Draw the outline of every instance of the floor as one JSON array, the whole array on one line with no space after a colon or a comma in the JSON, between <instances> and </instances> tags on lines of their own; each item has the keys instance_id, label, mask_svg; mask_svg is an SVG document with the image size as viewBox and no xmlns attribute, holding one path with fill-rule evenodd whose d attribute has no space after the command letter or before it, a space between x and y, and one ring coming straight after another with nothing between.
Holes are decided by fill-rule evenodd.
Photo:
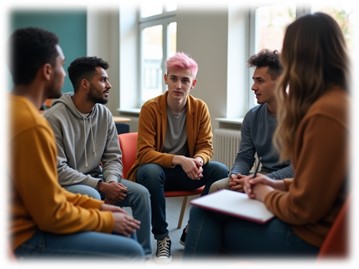
<instances>
[{"instance_id":1,"label":"floor","mask_svg":"<svg viewBox=\"0 0 359 269\"><path fill-rule=\"evenodd\" d=\"M199 197L199 196L193 196L189 197L181 228L179 229L177 228L183 197L176 197L166 198L166 219L168 223L168 227L169 233L171 239L171 243L172 257L173 261L180 261L183 256L184 247L179 242L183 230L186 226L188 222L191 205L188 203L193 199ZM152 252L154 256L157 249L156 245L157 241L153 238L153 234L151 237L152 245ZM130 214L130 208L129 211Z\"/></svg>"},{"instance_id":2,"label":"floor","mask_svg":"<svg viewBox=\"0 0 359 269\"><path fill-rule=\"evenodd\" d=\"M199 196L191 196L188 200L187 206L183 220L182 227L178 230L177 227L178 221L183 198L181 197L176 197L166 198L166 217L168 224L168 228L171 241L172 256L173 260L181 260L183 255L184 247L179 243L181 235L183 230L186 226L188 222L191 205L189 203L190 200L195 198ZM156 251L156 241L152 236L152 243L153 255Z\"/></svg>"}]
</instances>

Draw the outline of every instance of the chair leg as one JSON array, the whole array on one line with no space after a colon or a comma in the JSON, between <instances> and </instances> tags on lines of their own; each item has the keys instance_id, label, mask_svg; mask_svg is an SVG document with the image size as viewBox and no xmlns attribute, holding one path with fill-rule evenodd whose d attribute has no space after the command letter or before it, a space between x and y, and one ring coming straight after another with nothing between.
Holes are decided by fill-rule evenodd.
<instances>
[{"instance_id":1,"label":"chair leg","mask_svg":"<svg viewBox=\"0 0 359 269\"><path fill-rule=\"evenodd\" d=\"M180 229L182 225L183 219L187 204L188 198L188 196L184 196L183 199L182 203L181 210L178 222L178 224L177 228Z\"/></svg>"}]
</instances>

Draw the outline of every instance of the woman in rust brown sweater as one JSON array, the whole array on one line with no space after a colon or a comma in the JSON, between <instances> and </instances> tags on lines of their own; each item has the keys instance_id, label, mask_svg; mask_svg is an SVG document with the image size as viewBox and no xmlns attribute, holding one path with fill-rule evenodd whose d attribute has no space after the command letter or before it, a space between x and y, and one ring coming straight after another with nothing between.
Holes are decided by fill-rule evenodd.
<instances>
[{"instance_id":1,"label":"woman in rust brown sweater","mask_svg":"<svg viewBox=\"0 0 359 269\"><path fill-rule=\"evenodd\" d=\"M240 256L316 256L327 234L347 195L346 188L348 177L348 109L349 105L348 90L348 74L349 64L343 35L338 25L332 17L323 13L316 13L301 17L287 27L281 56L284 72L280 79L276 94L278 101L278 126L275 133L274 140L283 160L291 159L294 169L294 178L274 181L263 175L258 174L256 178L247 177L244 189L250 198L262 201L270 211L274 213L275 218L266 224L259 224L193 207L191 211L189 230L186 242L185 257L215 256L221 254Z\"/></svg>"}]
</instances>

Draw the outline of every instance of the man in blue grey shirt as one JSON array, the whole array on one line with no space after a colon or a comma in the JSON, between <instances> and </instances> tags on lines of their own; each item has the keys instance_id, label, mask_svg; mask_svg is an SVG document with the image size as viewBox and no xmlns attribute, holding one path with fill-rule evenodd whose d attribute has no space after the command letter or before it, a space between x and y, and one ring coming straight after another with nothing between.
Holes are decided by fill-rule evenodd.
<instances>
[{"instance_id":1,"label":"man in blue grey shirt","mask_svg":"<svg viewBox=\"0 0 359 269\"><path fill-rule=\"evenodd\" d=\"M245 116L241 128L241 141L239 150L229 176L212 184L209 192L213 192L222 189L230 189L238 191L243 191L242 178L248 175L255 161L256 154L261 163L261 168L259 172L268 176L274 179L279 179L293 177L293 172L292 165L288 162L280 162L279 155L272 142L273 135L277 125L276 115L277 109L277 102L274 94L277 80L281 73L282 69L280 64L278 52L265 49L250 57L248 63L248 67L254 67L252 90L256 97L258 105L249 110Z\"/></svg>"}]
</instances>

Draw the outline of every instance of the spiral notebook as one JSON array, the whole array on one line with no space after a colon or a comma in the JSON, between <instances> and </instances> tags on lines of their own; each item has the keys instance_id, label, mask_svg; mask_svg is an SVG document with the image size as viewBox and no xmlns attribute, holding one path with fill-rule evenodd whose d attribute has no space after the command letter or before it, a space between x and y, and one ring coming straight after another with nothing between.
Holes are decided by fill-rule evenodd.
<instances>
[{"instance_id":1,"label":"spiral notebook","mask_svg":"<svg viewBox=\"0 0 359 269\"><path fill-rule=\"evenodd\" d=\"M273 213L267 209L265 205L260 201L248 198L246 194L239 192L228 190L221 190L195 199L194 198L191 202L192 205L226 214L251 221L259 223L265 223L274 217Z\"/></svg>"}]
</instances>

